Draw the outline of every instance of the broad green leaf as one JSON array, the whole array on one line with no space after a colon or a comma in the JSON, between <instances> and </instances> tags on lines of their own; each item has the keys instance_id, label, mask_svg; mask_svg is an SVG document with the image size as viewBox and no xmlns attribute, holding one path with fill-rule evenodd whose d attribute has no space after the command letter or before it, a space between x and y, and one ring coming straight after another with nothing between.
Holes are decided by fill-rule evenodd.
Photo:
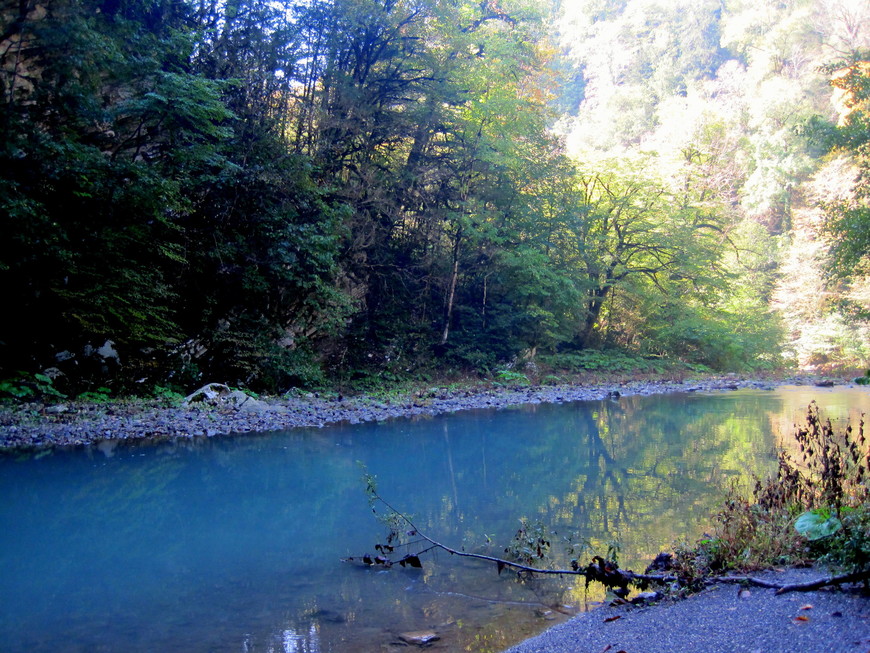
<instances>
[{"instance_id":1,"label":"broad green leaf","mask_svg":"<svg viewBox=\"0 0 870 653\"><path fill-rule=\"evenodd\" d=\"M795 529L802 535L813 541L828 537L838 532L842 527L841 521L835 516L831 516L827 509L815 509L804 513L799 516L795 523Z\"/></svg>"}]
</instances>

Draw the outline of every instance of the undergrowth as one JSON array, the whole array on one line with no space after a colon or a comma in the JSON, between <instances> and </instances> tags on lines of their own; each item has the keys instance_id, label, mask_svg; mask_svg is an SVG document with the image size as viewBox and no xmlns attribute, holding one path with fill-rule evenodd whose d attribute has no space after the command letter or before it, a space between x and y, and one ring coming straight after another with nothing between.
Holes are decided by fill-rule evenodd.
<instances>
[{"instance_id":1,"label":"undergrowth","mask_svg":"<svg viewBox=\"0 0 870 653\"><path fill-rule=\"evenodd\" d=\"M783 448L779 449L777 475L763 480L757 479L749 497L732 487L716 520L714 533L703 538L694 545L677 548L675 559L678 574L690 581L708 574L731 570L747 571L780 565L819 562L849 572L870 570L870 510L867 506L870 457L862 419L855 429L850 424L837 431L829 420L822 417L814 402L808 408L805 424L796 427L794 435L796 451L792 453Z\"/></svg>"}]
</instances>

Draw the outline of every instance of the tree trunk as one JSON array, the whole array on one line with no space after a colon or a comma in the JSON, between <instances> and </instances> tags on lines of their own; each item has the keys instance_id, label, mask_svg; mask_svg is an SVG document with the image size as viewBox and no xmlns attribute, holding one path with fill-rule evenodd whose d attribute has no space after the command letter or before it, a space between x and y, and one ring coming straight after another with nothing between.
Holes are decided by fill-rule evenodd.
<instances>
[{"instance_id":1,"label":"tree trunk","mask_svg":"<svg viewBox=\"0 0 870 653\"><path fill-rule=\"evenodd\" d=\"M583 347L593 345L595 328L599 320L604 303L611 287L606 285L590 291L590 296L586 302L586 315L580 340Z\"/></svg>"},{"instance_id":2,"label":"tree trunk","mask_svg":"<svg viewBox=\"0 0 870 653\"><path fill-rule=\"evenodd\" d=\"M445 321L440 345L446 344L448 338L452 314L459 267L458 253L459 247L459 238L458 236L454 247L453 266L448 294Z\"/></svg>"}]
</instances>

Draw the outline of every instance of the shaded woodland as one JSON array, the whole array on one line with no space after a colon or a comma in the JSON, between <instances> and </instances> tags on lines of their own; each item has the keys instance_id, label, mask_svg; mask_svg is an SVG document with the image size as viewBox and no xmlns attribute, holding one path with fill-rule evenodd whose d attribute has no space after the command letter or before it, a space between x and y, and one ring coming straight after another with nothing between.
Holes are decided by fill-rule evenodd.
<instances>
[{"instance_id":1,"label":"shaded woodland","mask_svg":"<svg viewBox=\"0 0 870 653\"><path fill-rule=\"evenodd\" d=\"M68 394L101 388L136 394L218 380L260 391L385 383L461 373L494 374L500 371L605 369L615 361L656 370L670 360L702 371L867 365L870 356L868 271L870 142L870 9L849 0L743 3L585 0L552 4L535 0L313 0L297 3L251 0L6 0L0 9L0 289L7 316L0 324L0 376L7 390L35 378Z\"/></svg>"}]
</instances>

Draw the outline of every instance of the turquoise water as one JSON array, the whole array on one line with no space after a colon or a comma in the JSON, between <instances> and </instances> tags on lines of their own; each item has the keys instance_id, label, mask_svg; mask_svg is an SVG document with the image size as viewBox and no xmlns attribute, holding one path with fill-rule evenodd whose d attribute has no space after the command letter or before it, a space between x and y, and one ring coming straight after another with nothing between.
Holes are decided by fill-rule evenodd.
<instances>
[{"instance_id":1,"label":"turquoise water","mask_svg":"<svg viewBox=\"0 0 870 653\"><path fill-rule=\"evenodd\" d=\"M769 469L776 432L790 429L813 398L836 419L870 409L870 395L863 389L784 388L774 391L670 395L474 411L440 417L144 445L107 444L35 457L0 459L0 651L252 651L303 652L400 650L398 635L406 631L435 630L442 650L497 651L552 624L561 612L548 613L543 606L562 603L582 610L583 584L554 578L526 585L489 567L441 554L424 556L424 569L373 570L342 563L340 558L373 552L384 531L370 512L362 481L363 467L377 476L380 492L438 541L499 554L524 517L544 521L562 534L574 530L601 551L618 539L624 565L635 568L676 541L699 536L729 481Z\"/></svg>"}]
</instances>

